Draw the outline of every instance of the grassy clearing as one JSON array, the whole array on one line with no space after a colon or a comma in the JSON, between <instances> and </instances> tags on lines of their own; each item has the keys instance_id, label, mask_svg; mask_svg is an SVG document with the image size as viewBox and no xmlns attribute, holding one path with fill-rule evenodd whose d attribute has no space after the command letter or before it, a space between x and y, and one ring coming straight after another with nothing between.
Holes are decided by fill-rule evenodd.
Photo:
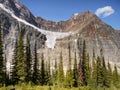
<instances>
[{"instance_id":1,"label":"grassy clearing","mask_svg":"<svg viewBox=\"0 0 120 90\"><path fill-rule=\"evenodd\" d=\"M23 84L21 85L11 86L5 87L1 87L0 90L120 90L120 88L118 89L114 88L116 87L104 88L94 88L96 87L92 88L94 87L90 88L92 87L86 87L88 86L84 87L72 88L62 88L55 86L56 87L52 86L36 86Z\"/></svg>"}]
</instances>

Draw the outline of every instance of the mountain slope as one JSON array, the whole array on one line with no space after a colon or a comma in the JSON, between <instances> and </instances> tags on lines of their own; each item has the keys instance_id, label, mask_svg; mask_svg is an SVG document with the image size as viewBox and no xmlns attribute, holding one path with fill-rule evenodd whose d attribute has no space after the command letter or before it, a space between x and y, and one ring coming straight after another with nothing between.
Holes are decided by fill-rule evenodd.
<instances>
[{"instance_id":1,"label":"mountain slope","mask_svg":"<svg viewBox=\"0 0 120 90\"><path fill-rule=\"evenodd\" d=\"M19 32L22 29L24 29L24 40L25 42L26 38L27 33L31 42L31 46L33 50L34 42L36 40L37 40L38 46L37 48L42 48L46 46L50 48L54 48L56 38L61 38L66 36L70 34L64 33L52 32L40 29L33 24L30 23L18 17L10 10L2 4L0 2L0 21L2 25L3 31L4 35L3 33L4 41L4 47L5 53L7 57L6 57L8 61L7 60L7 65L10 70L10 62L11 64L13 54L14 46L16 39L18 38ZM50 42L51 40L52 42L52 43Z\"/></svg>"},{"instance_id":2,"label":"mountain slope","mask_svg":"<svg viewBox=\"0 0 120 90\"><path fill-rule=\"evenodd\" d=\"M110 26L101 21L97 16L93 14L89 11L87 11L80 13L73 14L69 20L57 22L46 20L40 17L34 17L34 15L23 5L16 0L0 0L0 20L2 24L4 36L4 44L5 52L7 55L8 62L10 63L12 59L12 52L14 48L15 39L16 39L19 34L20 27L25 28L25 35L28 34L33 48L34 42L37 38L38 46L38 52L40 53L44 52L45 56L45 60L47 61L49 56L51 59L53 63L55 59L59 60L59 54L62 49L63 51L64 68L65 70L67 66L68 54L68 44L70 44L72 56L72 63L74 59L74 52L77 51L77 58L79 62L80 48L82 45L83 40L86 40L87 46L87 51L90 55L91 58L93 49L95 50L96 56L100 54L100 49L102 48L103 50L106 62L109 60L111 62L112 66L116 63L120 68L120 32L116 30L115 30ZM80 44L77 43L80 42ZM25 36L24 39L25 41Z\"/></svg>"},{"instance_id":3,"label":"mountain slope","mask_svg":"<svg viewBox=\"0 0 120 90\"><path fill-rule=\"evenodd\" d=\"M35 20L35 18L29 10L22 4L16 0L0 0L0 4L1 3L8 9L12 12L18 17L25 20L30 23L36 26L37 26L37 23L33 20Z\"/></svg>"}]
</instances>

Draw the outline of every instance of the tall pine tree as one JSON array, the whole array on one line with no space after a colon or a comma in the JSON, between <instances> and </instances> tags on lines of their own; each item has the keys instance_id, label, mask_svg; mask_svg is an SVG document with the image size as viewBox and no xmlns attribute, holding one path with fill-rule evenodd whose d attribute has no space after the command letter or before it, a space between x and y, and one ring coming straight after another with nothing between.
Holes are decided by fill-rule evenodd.
<instances>
[{"instance_id":1,"label":"tall pine tree","mask_svg":"<svg viewBox=\"0 0 120 90\"><path fill-rule=\"evenodd\" d=\"M63 64L63 62L62 51L60 53L60 60L58 66L58 74L57 78L58 80L58 85L61 87L63 87L64 77Z\"/></svg>"},{"instance_id":2,"label":"tall pine tree","mask_svg":"<svg viewBox=\"0 0 120 90\"><path fill-rule=\"evenodd\" d=\"M113 85L117 87L119 83L118 73L117 68L117 67L118 66L114 65L113 78Z\"/></svg>"},{"instance_id":3,"label":"tall pine tree","mask_svg":"<svg viewBox=\"0 0 120 90\"><path fill-rule=\"evenodd\" d=\"M78 70L78 86L83 86L84 84L83 75L83 71L82 58L82 50L81 46L82 48L82 43L80 39L78 39L78 43L77 41L79 52L79 57L80 61L79 59Z\"/></svg>"},{"instance_id":4,"label":"tall pine tree","mask_svg":"<svg viewBox=\"0 0 120 90\"><path fill-rule=\"evenodd\" d=\"M5 81L4 82L5 78L4 80L5 77L4 68L4 64L3 51L3 47L2 34L2 29L0 24L0 86L6 83L4 83Z\"/></svg>"},{"instance_id":5,"label":"tall pine tree","mask_svg":"<svg viewBox=\"0 0 120 90\"><path fill-rule=\"evenodd\" d=\"M112 71L111 66L108 60L107 68L108 66L107 75L108 73L107 79L108 77L108 85L111 86L112 82Z\"/></svg>"},{"instance_id":6,"label":"tall pine tree","mask_svg":"<svg viewBox=\"0 0 120 90\"><path fill-rule=\"evenodd\" d=\"M109 87L108 76L108 74L105 62L104 57L102 59L102 72L103 84L104 87Z\"/></svg>"},{"instance_id":7,"label":"tall pine tree","mask_svg":"<svg viewBox=\"0 0 120 90\"><path fill-rule=\"evenodd\" d=\"M87 55L86 54L86 43L84 39L83 45L82 58L82 65L83 79L83 85L85 85L85 87L88 83L88 76L89 78L88 71L88 59L86 59Z\"/></svg>"},{"instance_id":8,"label":"tall pine tree","mask_svg":"<svg viewBox=\"0 0 120 90\"><path fill-rule=\"evenodd\" d=\"M108 87L110 87L112 83L112 71L111 66L108 60L107 67L108 67L107 72L107 81Z\"/></svg>"},{"instance_id":9,"label":"tall pine tree","mask_svg":"<svg viewBox=\"0 0 120 90\"><path fill-rule=\"evenodd\" d=\"M11 74L10 79L11 77L11 82L14 86L14 84L18 84L18 80L17 69L18 71L17 67L18 61L17 62L18 50L18 40L16 39L14 50L13 58L11 66Z\"/></svg>"},{"instance_id":10,"label":"tall pine tree","mask_svg":"<svg viewBox=\"0 0 120 90\"><path fill-rule=\"evenodd\" d=\"M23 35L24 37L24 29L21 29L20 32L20 34L18 42L18 45L17 52L18 50L17 54L17 58L16 56L17 62L17 68L16 66L17 70L17 74L19 81L19 83L21 83L25 82L26 72L26 66L25 62L26 64L25 59L24 46Z\"/></svg>"},{"instance_id":11,"label":"tall pine tree","mask_svg":"<svg viewBox=\"0 0 120 90\"><path fill-rule=\"evenodd\" d=\"M74 61L73 73L73 77L74 83L73 81L73 86L76 87L78 86L78 80L77 82L78 78L77 65L77 63L76 52L75 50Z\"/></svg>"},{"instance_id":12,"label":"tall pine tree","mask_svg":"<svg viewBox=\"0 0 120 90\"><path fill-rule=\"evenodd\" d=\"M51 80L51 69L50 62L50 58L49 56L48 63L48 64L46 68L47 68L46 71L46 77L47 85L51 85L52 81Z\"/></svg>"},{"instance_id":13,"label":"tall pine tree","mask_svg":"<svg viewBox=\"0 0 120 90\"><path fill-rule=\"evenodd\" d=\"M97 70L95 59L95 53L93 48L93 52L92 65L92 70L91 77L92 83L91 81L92 86L97 86L97 81L96 83L97 76L97 72L96 68Z\"/></svg>"},{"instance_id":14,"label":"tall pine tree","mask_svg":"<svg viewBox=\"0 0 120 90\"><path fill-rule=\"evenodd\" d=\"M102 87L103 83L102 70L101 60L99 56L97 58L96 66L97 76L96 80L97 84L98 87Z\"/></svg>"},{"instance_id":15,"label":"tall pine tree","mask_svg":"<svg viewBox=\"0 0 120 90\"><path fill-rule=\"evenodd\" d=\"M35 84L38 84L39 83L38 79L39 81L39 66L38 65L39 61L38 63L37 50L37 42L35 40L34 51L34 60L33 71L32 80L33 78L32 82Z\"/></svg>"},{"instance_id":16,"label":"tall pine tree","mask_svg":"<svg viewBox=\"0 0 120 90\"><path fill-rule=\"evenodd\" d=\"M31 64L32 60L31 57L32 59L31 55L30 42L29 38L28 40L28 34L26 37L26 75L27 73L26 78L26 82L30 82L32 78L31 77L32 73L31 72Z\"/></svg>"},{"instance_id":17,"label":"tall pine tree","mask_svg":"<svg viewBox=\"0 0 120 90\"><path fill-rule=\"evenodd\" d=\"M57 85L57 73L58 75L57 66L57 62L55 58L55 62L54 69L52 71L52 83L54 86Z\"/></svg>"},{"instance_id":18,"label":"tall pine tree","mask_svg":"<svg viewBox=\"0 0 120 90\"><path fill-rule=\"evenodd\" d=\"M46 82L45 70L44 59L44 54L42 52L41 57L41 64L40 77L40 84L43 86Z\"/></svg>"},{"instance_id":19,"label":"tall pine tree","mask_svg":"<svg viewBox=\"0 0 120 90\"><path fill-rule=\"evenodd\" d=\"M69 47L69 50L68 55L69 53L68 57L69 61L68 59L68 66L65 79L65 85L68 87L72 87L73 83L73 79L71 67L71 56L70 43L68 49Z\"/></svg>"},{"instance_id":20,"label":"tall pine tree","mask_svg":"<svg viewBox=\"0 0 120 90\"><path fill-rule=\"evenodd\" d=\"M86 59L86 73L87 85L91 84L90 79L91 79L90 74L90 59L89 54L87 54Z\"/></svg>"}]
</instances>

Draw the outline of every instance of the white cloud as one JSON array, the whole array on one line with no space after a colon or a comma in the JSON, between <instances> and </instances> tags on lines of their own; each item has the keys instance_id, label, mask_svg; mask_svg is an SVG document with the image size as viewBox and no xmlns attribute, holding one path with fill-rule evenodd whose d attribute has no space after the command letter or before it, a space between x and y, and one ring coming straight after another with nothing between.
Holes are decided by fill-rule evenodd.
<instances>
[{"instance_id":1,"label":"white cloud","mask_svg":"<svg viewBox=\"0 0 120 90\"><path fill-rule=\"evenodd\" d=\"M102 8L98 8L95 13L97 16L102 16L103 18L108 16L114 13L116 11L110 6L106 6Z\"/></svg>"}]
</instances>

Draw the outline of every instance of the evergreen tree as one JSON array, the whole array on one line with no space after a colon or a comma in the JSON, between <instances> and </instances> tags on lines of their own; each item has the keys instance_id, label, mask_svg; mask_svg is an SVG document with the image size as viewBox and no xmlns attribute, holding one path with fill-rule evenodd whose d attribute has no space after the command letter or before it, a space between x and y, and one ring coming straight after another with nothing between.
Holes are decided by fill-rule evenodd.
<instances>
[{"instance_id":1,"label":"evergreen tree","mask_svg":"<svg viewBox=\"0 0 120 90\"><path fill-rule=\"evenodd\" d=\"M42 52L41 59L41 64L40 77L40 82L42 86L45 84L46 80L44 79L46 79L45 72L44 60L44 56Z\"/></svg>"},{"instance_id":2,"label":"evergreen tree","mask_svg":"<svg viewBox=\"0 0 120 90\"><path fill-rule=\"evenodd\" d=\"M9 82L9 81L7 73L7 69L6 65L7 61L6 56L5 54L4 63L4 68L3 66L4 70L4 84L7 85L8 83L6 82ZM8 80L8 81L7 81L7 80Z\"/></svg>"},{"instance_id":3,"label":"evergreen tree","mask_svg":"<svg viewBox=\"0 0 120 90\"><path fill-rule=\"evenodd\" d=\"M4 66L3 69L4 73L4 77L3 82L5 86L8 86L10 84L9 75L7 73L7 69L6 65L7 61L6 54L4 57L4 63L3 61Z\"/></svg>"},{"instance_id":4,"label":"evergreen tree","mask_svg":"<svg viewBox=\"0 0 120 90\"><path fill-rule=\"evenodd\" d=\"M92 67L91 78L91 82L92 86L97 86L97 81L96 83L97 75L96 65L95 58L95 53L93 48L93 54L92 61L92 65L91 69Z\"/></svg>"},{"instance_id":5,"label":"evergreen tree","mask_svg":"<svg viewBox=\"0 0 120 90\"><path fill-rule=\"evenodd\" d=\"M79 50L78 54L79 52L79 57L80 61L79 59L78 70L78 86L83 86L84 85L83 80L83 74L82 67L83 69L82 60L82 42L80 41L83 41L79 38L78 37L77 44Z\"/></svg>"},{"instance_id":6,"label":"evergreen tree","mask_svg":"<svg viewBox=\"0 0 120 90\"><path fill-rule=\"evenodd\" d=\"M73 86L76 87L78 86L78 80L77 82L78 77L77 66L77 60L76 56L76 52L75 50L74 61L73 74L73 80L74 78Z\"/></svg>"},{"instance_id":7,"label":"evergreen tree","mask_svg":"<svg viewBox=\"0 0 120 90\"><path fill-rule=\"evenodd\" d=\"M83 78L83 85L87 85L88 83L88 63L87 65L88 62L86 58L87 54L86 56L86 44L84 39L83 46L82 59L82 66Z\"/></svg>"},{"instance_id":8,"label":"evergreen tree","mask_svg":"<svg viewBox=\"0 0 120 90\"><path fill-rule=\"evenodd\" d=\"M65 84L67 87L72 87L73 83L73 79L71 67L71 57L70 44L69 46L69 54L68 58L69 58L67 71L66 73Z\"/></svg>"},{"instance_id":9,"label":"evergreen tree","mask_svg":"<svg viewBox=\"0 0 120 90\"><path fill-rule=\"evenodd\" d=\"M83 77L82 66L82 60L80 59L78 67L78 86L83 86L84 85L83 81Z\"/></svg>"},{"instance_id":10,"label":"evergreen tree","mask_svg":"<svg viewBox=\"0 0 120 90\"><path fill-rule=\"evenodd\" d=\"M44 71L45 75L44 85L48 85L49 81L49 74L48 76L49 72L48 68L49 64L47 60L45 63L45 68L44 66L45 70L44 69L45 73Z\"/></svg>"},{"instance_id":11,"label":"evergreen tree","mask_svg":"<svg viewBox=\"0 0 120 90\"><path fill-rule=\"evenodd\" d=\"M2 29L0 24L0 86L4 84L4 74L5 76L4 71L4 64L3 51L3 47L2 34Z\"/></svg>"},{"instance_id":12,"label":"evergreen tree","mask_svg":"<svg viewBox=\"0 0 120 90\"><path fill-rule=\"evenodd\" d=\"M108 74L106 66L105 61L103 54L103 50L101 49L100 51L102 63L101 67L102 65L102 70L101 74L102 78L102 86L105 87L109 87L109 85L110 87L109 82L108 78L109 80L108 75Z\"/></svg>"},{"instance_id":13,"label":"evergreen tree","mask_svg":"<svg viewBox=\"0 0 120 90\"><path fill-rule=\"evenodd\" d=\"M31 77L32 73L31 75L31 64L32 60L31 59L31 55L30 42L28 38L28 36L27 34L26 41L26 75L27 73L26 78L26 82L30 82L32 78Z\"/></svg>"},{"instance_id":14,"label":"evergreen tree","mask_svg":"<svg viewBox=\"0 0 120 90\"><path fill-rule=\"evenodd\" d=\"M118 73L116 65L114 65L113 78L113 86L114 84L117 88L119 82Z\"/></svg>"},{"instance_id":15,"label":"evergreen tree","mask_svg":"<svg viewBox=\"0 0 120 90\"><path fill-rule=\"evenodd\" d=\"M64 77L63 65L63 61L62 52L61 50L60 56L60 60L58 66L58 76L57 77L58 81L58 85L61 87L63 87Z\"/></svg>"},{"instance_id":16,"label":"evergreen tree","mask_svg":"<svg viewBox=\"0 0 120 90\"><path fill-rule=\"evenodd\" d=\"M33 71L32 80L33 78L32 82L35 84L38 84L39 83L38 79L39 81L39 70L38 65L39 61L38 63L37 50L37 44L35 40L34 51L34 60Z\"/></svg>"},{"instance_id":17,"label":"evergreen tree","mask_svg":"<svg viewBox=\"0 0 120 90\"><path fill-rule=\"evenodd\" d=\"M108 80L108 85L110 86L112 82L112 71L111 66L108 60L108 66L107 64L108 68L107 72L108 74L108 78L107 76Z\"/></svg>"},{"instance_id":18,"label":"evergreen tree","mask_svg":"<svg viewBox=\"0 0 120 90\"><path fill-rule=\"evenodd\" d=\"M108 82L108 75L106 66L105 61L103 56L102 61L102 74L103 82L103 86L109 87Z\"/></svg>"},{"instance_id":19,"label":"evergreen tree","mask_svg":"<svg viewBox=\"0 0 120 90\"><path fill-rule=\"evenodd\" d=\"M52 83L53 85L57 85L57 72L58 74L57 69L57 61L55 60L54 70L53 68L52 73Z\"/></svg>"},{"instance_id":20,"label":"evergreen tree","mask_svg":"<svg viewBox=\"0 0 120 90\"><path fill-rule=\"evenodd\" d=\"M17 54L17 58L16 56L17 62L17 68L16 66L17 70L17 75L20 83L25 82L26 72L25 68L26 70L26 66L25 62L26 64L25 59L24 49L24 45L23 38L24 30L23 28L20 32L20 34L18 42L18 45L17 52L18 50Z\"/></svg>"},{"instance_id":21,"label":"evergreen tree","mask_svg":"<svg viewBox=\"0 0 120 90\"><path fill-rule=\"evenodd\" d=\"M103 83L102 71L101 60L99 56L97 58L96 66L97 76L96 80L98 88L99 87L101 87Z\"/></svg>"},{"instance_id":22,"label":"evergreen tree","mask_svg":"<svg viewBox=\"0 0 120 90\"><path fill-rule=\"evenodd\" d=\"M50 62L50 57L48 60L48 65L46 70L47 74L46 76L47 84L47 85L51 85L52 81L51 83L51 71L50 67L51 69Z\"/></svg>"},{"instance_id":23,"label":"evergreen tree","mask_svg":"<svg viewBox=\"0 0 120 90\"><path fill-rule=\"evenodd\" d=\"M91 79L90 74L90 65L89 60L90 62L89 54L87 54L86 59L86 73L87 85L91 83L90 80Z\"/></svg>"},{"instance_id":24,"label":"evergreen tree","mask_svg":"<svg viewBox=\"0 0 120 90\"><path fill-rule=\"evenodd\" d=\"M78 65L78 86L83 86L85 84L83 83L82 59L80 55L80 60ZM81 54L80 54L81 55Z\"/></svg>"},{"instance_id":25,"label":"evergreen tree","mask_svg":"<svg viewBox=\"0 0 120 90\"><path fill-rule=\"evenodd\" d=\"M11 82L13 85L18 83L18 80L17 69L18 71L17 66L18 62L17 59L18 53L17 55L18 51L18 40L16 39L14 51L13 58L11 66L11 74L10 79L11 77Z\"/></svg>"}]
</instances>

